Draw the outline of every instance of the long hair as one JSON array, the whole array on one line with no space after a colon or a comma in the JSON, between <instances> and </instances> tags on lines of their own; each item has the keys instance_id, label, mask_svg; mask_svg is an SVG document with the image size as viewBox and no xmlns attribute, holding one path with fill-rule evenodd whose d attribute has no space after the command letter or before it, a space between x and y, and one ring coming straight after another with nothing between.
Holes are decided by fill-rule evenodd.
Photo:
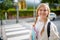
<instances>
[{"instance_id":1,"label":"long hair","mask_svg":"<svg viewBox=\"0 0 60 40\"><path fill-rule=\"evenodd\" d=\"M48 12L49 15L50 11L49 5L47 5L46 3L42 3L37 7L36 12L36 18L35 25L38 19L39 14L38 16L38 11L42 6L46 6L48 10L49 14ZM47 17L49 16L48 14Z\"/></svg>"},{"instance_id":2,"label":"long hair","mask_svg":"<svg viewBox=\"0 0 60 40\"><path fill-rule=\"evenodd\" d=\"M48 13L47 18L48 18L50 11L49 5L46 4L46 3L42 3L37 7L36 12L37 14L36 17L35 25L38 19L38 15L39 17L38 13L39 9L44 6L47 7L48 11ZM44 32L44 26L43 28L40 34L41 34L42 37L42 33Z\"/></svg>"}]
</instances>

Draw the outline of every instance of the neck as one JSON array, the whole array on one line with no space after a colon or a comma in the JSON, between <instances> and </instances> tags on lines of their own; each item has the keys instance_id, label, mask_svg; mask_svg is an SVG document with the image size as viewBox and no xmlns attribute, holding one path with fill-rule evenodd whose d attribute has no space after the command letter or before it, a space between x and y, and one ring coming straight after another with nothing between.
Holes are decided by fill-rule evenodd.
<instances>
[{"instance_id":1,"label":"neck","mask_svg":"<svg viewBox=\"0 0 60 40\"><path fill-rule=\"evenodd\" d=\"M41 21L45 23L47 22L47 18L41 18Z\"/></svg>"}]
</instances>

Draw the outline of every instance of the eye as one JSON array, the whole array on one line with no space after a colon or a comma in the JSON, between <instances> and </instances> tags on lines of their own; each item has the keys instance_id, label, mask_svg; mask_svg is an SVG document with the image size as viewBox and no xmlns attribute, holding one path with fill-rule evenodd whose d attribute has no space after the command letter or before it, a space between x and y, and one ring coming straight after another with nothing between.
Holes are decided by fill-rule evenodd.
<instances>
[{"instance_id":1,"label":"eye","mask_svg":"<svg viewBox=\"0 0 60 40\"><path fill-rule=\"evenodd\" d=\"M43 11L41 8L40 11Z\"/></svg>"},{"instance_id":2,"label":"eye","mask_svg":"<svg viewBox=\"0 0 60 40\"><path fill-rule=\"evenodd\" d=\"M48 11L46 9L43 11Z\"/></svg>"},{"instance_id":3,"label":"eye","mask_svg":"<svg viewBox=\"0 0 60 40\"><path fill-rule=\"evenodd\" d=\"M40 9L40 11L48 11L46 9L42 10L44 9Z\"/></svg>"}]
</instances>

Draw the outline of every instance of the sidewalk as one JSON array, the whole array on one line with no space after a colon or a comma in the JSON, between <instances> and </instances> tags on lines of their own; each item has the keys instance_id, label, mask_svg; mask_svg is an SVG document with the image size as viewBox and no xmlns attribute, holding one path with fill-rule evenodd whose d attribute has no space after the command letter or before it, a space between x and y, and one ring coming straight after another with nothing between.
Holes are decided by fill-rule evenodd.
<instances>
[{"instance_id":1,"label":"sidewalk","mask_svg":"<svg viewBox=\"0 0 60 40\"><path fill-rule=\"evenodd\" d=\"M24 22L28 22L31 24L33 24L29 22L33 22L35 21L35 18L25 18L23 19L19 19L19 23ZM3 25L14 24L16 24L16 19L12 19L14 20L3 20ZM60 15L59 17L56 19L60 19ZM1 22L1 21L0 20L0 22ZM14 28L14 30L15 30L15 29Z\"/></svg>"},{"instance_id":2,"label":"sidewalk","mask_svg":"<svg viewBox=\"0 0 60 40\"><path fill-rule=\"evenodd\" d=\"M8 25L9 24L16 24L16 19L10 19L8 20L2 20L3 25L7 25L6 24ZM22 18L18 20L20 22L18 23L25 22L34 22L35 20L35 18ZM1 22L0 20L0 24L1 26Z\"/></svg>"},{"instance_id":3,"label":"sidewalk","mask_svg":"<svg viewBox=\"0 0 60 40\"><path fill-rule=\"evenodd\" d=\"M3 25L2 28L2 38L5 40L29 40L31 35L31 29L30 29L27 28L27 26L29 26L29 27L30 28L30 26L31 25L24 25L24 26L18 23L18 24L7 25ZM25 23L24 22L24 24L25 24Z\"/></svg>"},{"instance_id":4,"label":"sidewalk","mask_svg":"<svg viewBox=\"0 0 60 40\"><path fill-rule=\"evenodd\" d=\"M6 20L2 20L3 25L10 24L16 24L16 19L10 19ZM21 18L19 19L19 23L24 22L34 22L35 20L35 18L31 17L33 18ZM58 16L57 19L60 19L60 16ZM0 24L1 26L1 22L0 20Z\"/></svg>"}]
</instances>

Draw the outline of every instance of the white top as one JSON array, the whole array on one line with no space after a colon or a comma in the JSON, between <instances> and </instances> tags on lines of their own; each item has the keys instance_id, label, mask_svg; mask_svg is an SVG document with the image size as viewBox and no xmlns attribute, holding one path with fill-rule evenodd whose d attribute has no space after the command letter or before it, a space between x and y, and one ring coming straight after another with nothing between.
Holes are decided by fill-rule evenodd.
<instances>
[{"instance_id":1,"label":"white top","mask_svg":"<svg viewBox=\"0 0 60 40\"><path fill-rule=\"evenodd\" d=\"M36 31L38 31L38 40L48 40L47 31L47 25L50 20L48 19L45 25L45 28L43 33L41 37L40 33L44 25L44 22L40 21L40 17L38 17L38 20L35 26ZM57 28L51 21L50 30L50 35L49 40L55 40L56 39L57 40L59 38Z\"/></svg>"}]
</instances>

